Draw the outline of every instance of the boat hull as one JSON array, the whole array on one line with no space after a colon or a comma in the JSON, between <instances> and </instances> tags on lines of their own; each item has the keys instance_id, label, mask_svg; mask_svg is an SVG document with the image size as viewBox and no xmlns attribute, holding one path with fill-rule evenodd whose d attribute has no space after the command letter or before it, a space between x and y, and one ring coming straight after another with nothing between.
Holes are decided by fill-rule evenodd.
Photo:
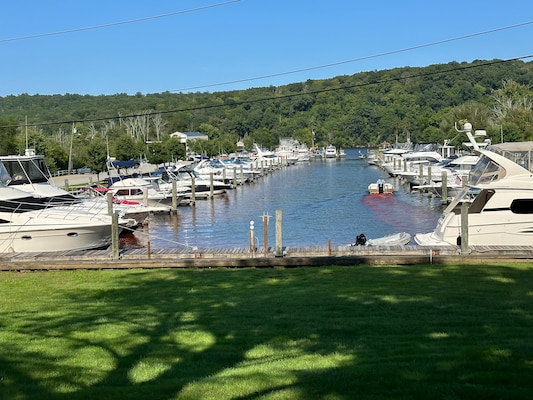
<instances>
[{"instance_id":1,"label":"boat hull","mask_svg":"<svg viewBox=\"0 0 533 400\"><path fill-rule=\"evenodd\" d=\"M530 246L533 242L533 218L526 219L524 214L517 214L493 212L489 220L485 214L482 218L479 214L468 214L468 244L475 246ZM434 231L429 233L415 235L414 239L416 243L422 246L441 246L460 245L461 225L461 218L460 214L451 213L442 217ZM494 221L500 222L495 225Z\"/></svg>"},{"instance_id":2,"label":"boat hull","mask_svg":"<svg viewBox=\"0 0 533 400\"><path fill-rule=\"evenodd\" d=\"M377 183L373 183L368 186L368 192L371 194L392 194L394 191L394 186L387 182L381 185Z\"/></svg>"},{"instance_id":3,"label":"boat hull","mask_svg":"<svg viewBox=\"0 0 533 400\"><path fill-rule=\"evenodd\" d=\"M112 236L110 224L105 224L99 225L93 224L85 226L68 224L52 227L47 224L38 224L21 226L13 224L12 229L4 230L0 233L0 253L44 252L53 252L75 250L82 250L100 248L106 247L110 245Z\"/></svg>"}]
</instances>

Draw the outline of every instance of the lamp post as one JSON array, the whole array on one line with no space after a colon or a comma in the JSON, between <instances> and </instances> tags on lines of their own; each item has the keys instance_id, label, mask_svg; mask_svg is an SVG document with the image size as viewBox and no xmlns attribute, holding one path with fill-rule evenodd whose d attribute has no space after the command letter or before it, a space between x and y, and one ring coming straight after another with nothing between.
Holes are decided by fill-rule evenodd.
<instances>
[{"instance_id":1,"label":"lamp post","mask_svg":"<svg viewBox=\"0 0 533 400\"><path fill-rule=\"evenodd\" d=\"M68 170L68 174L70 175L72 171L73 167L72 160L72 155L73 141L74 135L76 132L76 128L74 123L72 124L71 139L69 153Z\"/></svg>"}]
</instances>

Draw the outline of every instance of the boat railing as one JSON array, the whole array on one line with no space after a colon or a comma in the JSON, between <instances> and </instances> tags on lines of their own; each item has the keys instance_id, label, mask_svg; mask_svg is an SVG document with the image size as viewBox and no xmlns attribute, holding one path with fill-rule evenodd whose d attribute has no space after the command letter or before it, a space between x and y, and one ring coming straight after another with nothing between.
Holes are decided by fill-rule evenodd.
<instances>
[{"instance_id":1,"label":"boat railing","mask_svg":"<svg viewBox=\"0 0 533 400\"><path fill-rule=\"evenodd\" d=\"M99 215L101 207L97 202L79 202L79 203L68 201L61 201L37 203L27 201L15 200L10 201L4 201L4 208L9 208L9 211L13 214L28 212L32 212L38 217L68 220L76 220L80 219L89 220L94 220L102 218ZM12 207L5 207L11 202Z\"/></svg>"}]
</instances>

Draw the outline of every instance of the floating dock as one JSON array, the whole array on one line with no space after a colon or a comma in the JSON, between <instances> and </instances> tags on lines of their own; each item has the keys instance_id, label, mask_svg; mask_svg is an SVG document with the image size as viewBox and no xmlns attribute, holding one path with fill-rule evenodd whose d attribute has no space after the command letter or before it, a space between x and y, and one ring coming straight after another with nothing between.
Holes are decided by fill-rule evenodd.
<instances>
[{"instance_id":1,"label":"floating dock","mask_svg":"<svg viewBox=\"0 0 533 400\"><path fill-rule=\"evenodd\" d=\"M89 269L183 268L259 268L321 266L332 265L406 265L429 264L478 264L500 262L528 262L533 260L533 246L472 246L466 254L462 254L459 247L454 246L430 248L413 245L404 246L334 246L284 247L282 255L276 256L274 247L265 252L263 248L257 248L252 251L247 248L194 248L136 249L120 251L118 257L114 259L112 250L90 250L53 253L0 253L0 271L23 271Z\"/></svg>"}]
</instances>

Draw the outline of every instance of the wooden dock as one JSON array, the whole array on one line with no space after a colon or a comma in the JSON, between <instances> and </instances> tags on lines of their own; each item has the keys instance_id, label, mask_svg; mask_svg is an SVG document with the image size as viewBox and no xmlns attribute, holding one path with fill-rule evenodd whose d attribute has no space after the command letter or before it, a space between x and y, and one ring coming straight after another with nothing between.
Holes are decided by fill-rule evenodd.
<instances>
[{"instance_id":1,"label":"wooden dock","mask_svg":"<svg viewBox=\"0 0 533 400\"><path fill-rule=\"evenodd\" d=\"M272 247L265 253L264 248L258 248L253 253L247 248L178 248L152 249L132 249L120 252L118 258L114 259L111 249L99 250L71 251L55 253L8 253L0 254L0 271L27 271L73 269L110 269L163 268L260 268L317 266L332 265L405 265L428 264L478 264L498 262L528 262L533 260L533 246L472 246L467 254L460 254L460 248L455 246L428 248L412 245L405 246L337 246L287 247L283 248L283 255L277 256Z\"/></svg>"}]
</instances>

